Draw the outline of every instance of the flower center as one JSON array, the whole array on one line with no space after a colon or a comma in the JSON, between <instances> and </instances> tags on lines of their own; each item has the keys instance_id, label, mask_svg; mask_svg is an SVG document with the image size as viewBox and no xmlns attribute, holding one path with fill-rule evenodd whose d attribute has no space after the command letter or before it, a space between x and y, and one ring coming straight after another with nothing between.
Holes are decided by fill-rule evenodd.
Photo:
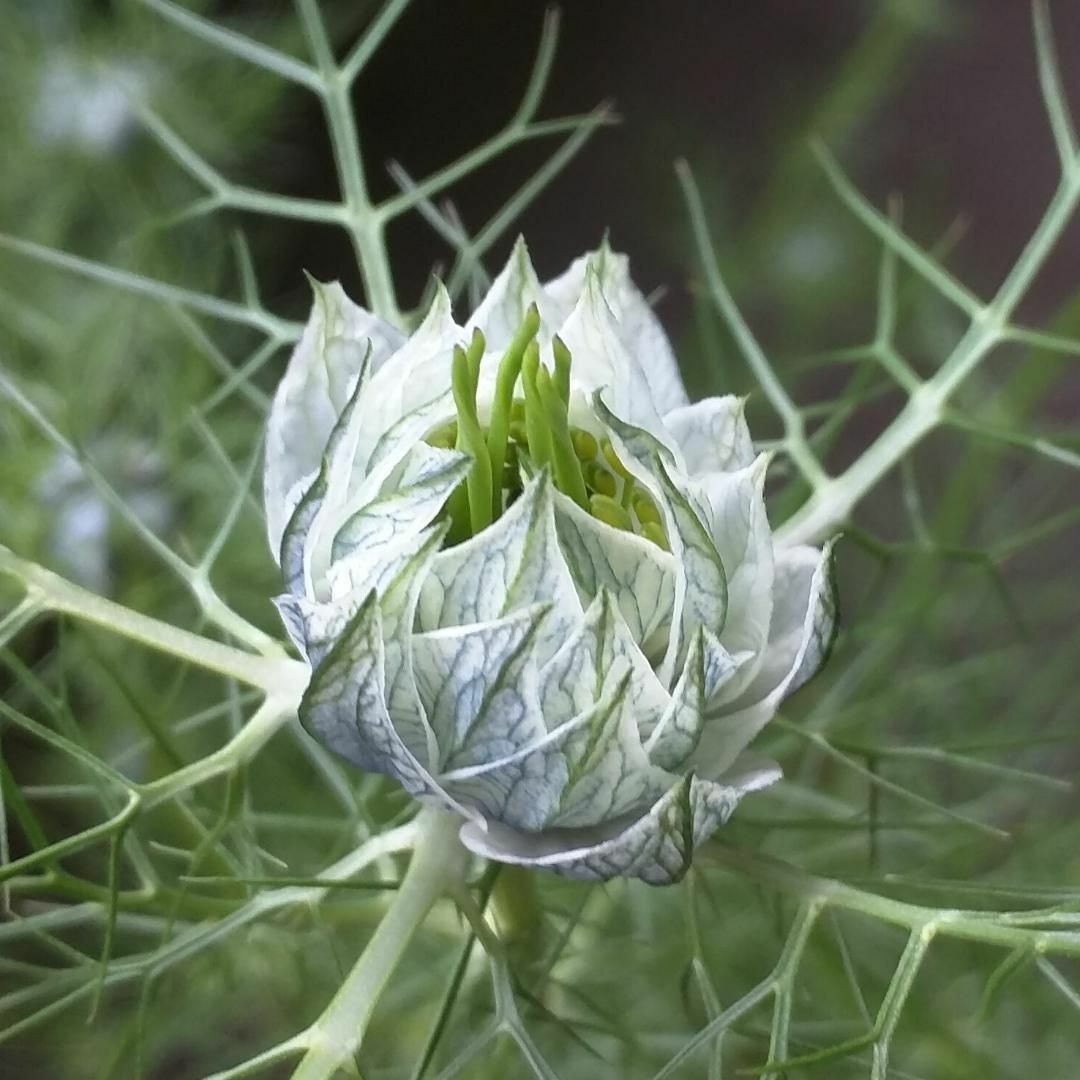
<instances>
[{"instance_id":1,"label":"flower center","mask_svg":"<svg viewBox=\"0 0 1080 1080\"><path fill-rule=\"evenodd\" d=\"M548 467L556 488L594 517L610 526L642 536L666 550L670 550L661 515L650 495L639 486L619 458L609 439L570 424L569 414L572 356L559 337L553 339L554 370L543 365L536 336L540 321L537 307L532 305L499 364L488 424L480 423L476 399L486 342L481 331L475 330L468 349L456 346L452 362L452 387L458 418L428 434L428 445L459 450L474 458L466 479L452 493L445 508L451 522L447 542L455 545L486 528L512 504L522 490L522 475Z\"/></svg>"}]
</instances>

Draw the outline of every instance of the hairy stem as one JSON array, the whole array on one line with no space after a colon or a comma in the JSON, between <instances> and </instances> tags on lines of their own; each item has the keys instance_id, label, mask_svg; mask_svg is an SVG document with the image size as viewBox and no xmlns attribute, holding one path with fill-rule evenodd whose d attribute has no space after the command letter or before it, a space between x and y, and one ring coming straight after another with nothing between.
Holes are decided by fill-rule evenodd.
<instances>
[{"instance_id":1,"label":"hairy stem","mask_svg":"<svg viewBox=\"0 0 1080 1080\"><path fill-rule=\"evenodd\" d=\"M368 1023L381 994L407 946L438 898L462 885L466 856L457 836L461 818L441 810L428 809L419 820L420 834L410 866L395 900L327 1009L305 1034L304 1042L308 1050L294 1074L294 1080L327 1080L353 1059L361 1044Z\"/></svg>"}]
</instances>

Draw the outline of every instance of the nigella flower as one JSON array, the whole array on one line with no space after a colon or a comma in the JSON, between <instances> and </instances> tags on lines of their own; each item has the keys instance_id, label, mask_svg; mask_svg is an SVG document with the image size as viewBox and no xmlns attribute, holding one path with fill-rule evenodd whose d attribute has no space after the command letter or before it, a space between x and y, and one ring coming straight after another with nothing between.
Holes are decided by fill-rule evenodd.
<instances>
[{"instance_id":1,"label":"nigella flower","mask_svg":"<svg viewBox=\"0 0 1080 1080\"><path fill-rule=\"evenodd\" d=\"M458 327L441 288L419 328L408 339L350 302L337 284L316 286L315 308L275 398L267 436L266 506L271 546L279 553L287 593L277 601L285 623L312 668L300 715L309 733L357 767L390 775L414 796L460 813L462 843L484 857L597 880L624 875L664 884L682 876L696 847L726 821L744 794L775 782L780 770L743 753L783 700L813 675L827 652L834 624L828 549L775 547L762 500L767 457L755 456L739 400L725 396L688 404L668 340L628 275L626 260L604 247L542 286L521 243L467 325Z\"/></svg>"}]
</instances>

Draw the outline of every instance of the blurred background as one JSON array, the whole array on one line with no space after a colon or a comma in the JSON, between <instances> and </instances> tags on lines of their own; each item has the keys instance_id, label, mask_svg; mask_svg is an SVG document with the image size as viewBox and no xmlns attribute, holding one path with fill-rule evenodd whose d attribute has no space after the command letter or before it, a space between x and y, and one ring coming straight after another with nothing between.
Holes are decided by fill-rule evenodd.
<instances>
[{"instance_id":1,"label":"blurred background","mask_svg":"<svg viewBox=\"0 0 1080 1080\"><path fill-rule=\"evenodd\" d=\"M983 298L992 295L1030 236L1057 181L1058 163L1041 102L1029 8L1022 0L867 0L565 4L557 57L540 116L579 115L609 100L621 122L597 129L491 242L484 264L494 274L520 231L543 278L610 234L675 341L691 396L749 392L753 433L766 442L781 431L707 299L672 163L686 157L700 185L725 277L832 469L853 461L906 400L875 362L843 352L874 337L881 246L836 198L807 144L820 136L861 190ZM963 392L963 408L1020 437L1012 449L953 431L936 434L864 504L840 551L842 635L829 671L792 705L790 720L826 737L832 756L784 727L763 747L783 763L790 783L741 814L725 839L931 903L973 903L957 883L980 881L1005 904L1007 883L1078 889L1077 763L1077 470L1026 451L1037 435L1079 450L1080 370L1072 356L1014 348L989 361ZM334 228L237 213L185 214L206 193L147 130L146 105L228 180L287 196L338 198L333 159L314 97L206 45L133 0L0 0L0 233L211 295L242 298L251 266L267 310L303 320L311 297L302 270L363 296L349 241ZM205 551L257 454L263 412L287 356L244 328L136 297L0 239L0 366L38 413L0 403L0 542L136 609L194 626L190 598L130 525L110 510L56 434L86 452L141 523L189 560ZM13 938L0 979L0 1077L195 1077L242 1059L310 1019L375 919L369 900L344 894L318 912L266 924L173 968L150 961L86 1023L86 1004L49 1012L85 959L100 954L100 925ZM690 960L706 962L723 1001L744 992L775 960L790 907L706 866L701 935L686 930L687 886L661 893L621 884L598 891L546 880L553 932L588 909L587 932L559 986L528 986L538 1036L562 1076L652 1076L709 1012ZM380 199L475 147L508 121L529 78L546 6L534 1L414 0L360 80L356 100L372 196ZM220 684L146 656L133 663L115 641L48 618L22 631L5 650L0 690L10 709L58 727L142 779L221 744L245 703L220 710ZM149 855L169 883L182 874L313 874L354 842L357 823L378 827L402 811L396 796L283 736L240 779L242 812L216 787L144 824ZM1075 1010L1037 976L990 1003L985 994L999 956L946 946L905 1016L899 1077L1072 1077L1080 1070ZM82 777L1 717L5 852L16 856L100 819L103 808L74 791ZM434 930L371 1043L372 1077L408 1077L458 942L450 914ZM441 216L474 235L558 153L559 136L516 146L452 188ZM213 580L240 613L276 635L274 572L253 497L220 554ZM117 950L144 959L179 926L229 914L252 890L240 884L178 891L142 912L132 900ZM899 348L920 375L934 370L965 328L958 310L901 271ZM1021 321L1067 337L1080 335L1080 228L1072 229L1021 310ZM456 254L419 213L394 222L388 239L401 305L418 307L434 272L452 273ZM808 962L814 1007L799 1035L804 1050L838 1041L856 1016L845 969L824 940ZM306 55L290 3L184 0L182 5L290 54ZM21 915L99 898L107 853L86 850L59 880L23 883L5 902ZM853 923L847 957L872 1003L880 998L903 939L882 927ZM1080 109L1080 4L1050 0L1066 91ZM481 980L463 998L429 1075L448 1065L488 1003ZM323 10L342 51L373 17L375 4L324 0ZM764 1014L725 1044L737 1066L761 1064L769 1026ZM770 510L777 523L806 496L779 460ZM867 1075L856 1051L795 1076ZM518 1063L493 1057L456 1075L513 1077ZM893 755L895 746L936 748L945 758ZM460 320L483 273L461 281ZM914 802L874 784L877 774L915 794ZM705 1076L703 1055L677 1075Z\"/></svg>"}]
</instances>

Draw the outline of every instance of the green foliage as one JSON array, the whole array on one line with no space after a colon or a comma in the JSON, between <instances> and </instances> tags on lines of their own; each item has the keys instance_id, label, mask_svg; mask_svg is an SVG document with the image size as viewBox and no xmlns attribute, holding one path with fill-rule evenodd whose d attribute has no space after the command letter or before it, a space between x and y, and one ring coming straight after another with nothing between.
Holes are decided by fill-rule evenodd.
<instances>
[{"instance_id":1,"label":"green foliage","mask_svg":"<svg viewBox=\"0 0 1080 1080\"><path fill-rule=\"evenodd\" d=\"M234 233L231 264L219 254L220 211L343 230L354 248L370 308L405 323L386 228L417 211L450 247L450 293L461 298L486 284L484 261L521 213L612 113L536 119L554 58L557 19L545 21L535 68L504 129L459 160L418 181L395 167L398 195L370 197L350 90L408 3L389 0L339 59L316 0L258 24L258 40L168 0L139 0L108 36L86 25L68 44L100 53L162 59L221 80L213 115L181 78L124 95L126 133L106 150L44 141L28 122L41 73L40 24L13 13L4 64L14 165L0 182L11 235L0 235L4 389L0 646L0 1050L41 1076L244 1076L302 1060L309 1076L334 1075L319 1047L357 1049L364 1076L722 1077L744 1069L790 1077L1056 1077L1075 1071L1080 978L1075 592L1080 452L1075 432L1047 431L1045 402L1076 387L1077 307L1067 306L1044 328L1020 323L1017 310L1080 203L1080 154L1055 63L1046 6L1034 7L1039 73L1062 176L1044 217L995 296L977 297L932 253L861 196L822 145L814 151L843 212L864 228L849 258L877 260L877 279L802 313L808 330L856 300L875 313L865 343L806 356L768 355L728 289L691 168L679 165L702 282L698 323L707 349L745 362L689 372L701 392L751 390L750 408L777 432L772 514L790 540L819 540L843 527L837 560L843 628L828 669L770 727L759 747L784 765L787 782L743 808L679 887L586 886L537 875L530 923L511 934L490 874L437 903L391 979L350 1009L351 961L367 940L404 945L426 910L420 856L402 885L418 830L399 791L342 767L301 731L294 716L307 668L288 658L267 599L276 589L252 482L268 393L300 326L264 301L244 234ZM228 179L273 134L274 117L303 91L321 104L341 182L337 203L286 196ZM474 235L437 199L496 156L548 136L562 141ZM839 101L870 107L898 59L881 16L817 111L829 146L844 142ZM769 240L787 231L786 208L810 197L792 157L753 232L757 272L769 281ZM954 329L927 341L920 328L948 307ZM75 548L64 542L75 521L90 523Z\"/></svg>"}]
</instances>

